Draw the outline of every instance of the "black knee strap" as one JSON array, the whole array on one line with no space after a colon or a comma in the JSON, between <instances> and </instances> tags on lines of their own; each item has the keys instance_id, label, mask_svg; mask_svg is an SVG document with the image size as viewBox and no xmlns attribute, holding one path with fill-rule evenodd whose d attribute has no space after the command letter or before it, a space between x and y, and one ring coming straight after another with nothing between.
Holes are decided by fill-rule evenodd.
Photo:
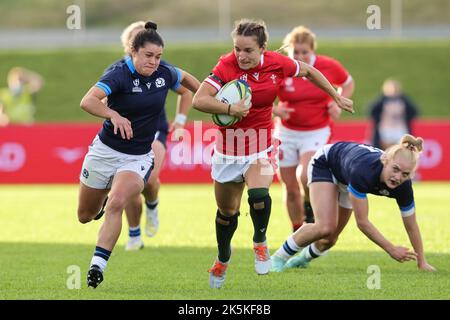
<instances>
[{"instance_id":1,"label":"black knee strap","mask_svg":"<svg viewBox=\"0 0 450 320\"><path fill-rule=\"evenodd\" d=\"M220 210L217 210L216 217L216 222L217 222L223 225L228 225L237 221L238 217L240 214L240 212L239 211L232 216L226 216L221 213Z\"/></svg>"}]
</instances>

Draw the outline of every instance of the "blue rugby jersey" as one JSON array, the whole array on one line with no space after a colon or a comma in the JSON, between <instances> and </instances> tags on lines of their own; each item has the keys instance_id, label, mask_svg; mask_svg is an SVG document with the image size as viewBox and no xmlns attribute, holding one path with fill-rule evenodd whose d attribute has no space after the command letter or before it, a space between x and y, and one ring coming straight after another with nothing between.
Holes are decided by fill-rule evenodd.
<instances>
[{"instance_id":1,"label":"blue rugby jersey","mask_svg":"<svg viewBox=\"0 0 450 320\"><path fill-rule=\"evenodd\" d=\"M116 111L122 116L130 120L133 132L133 138L129 140L123 139L119 132L114 136L114 127L109 119L104 121L103 127L99 133L99 137L102 142L115 150L123 153L136 155L148 153L151 149L151 144L154 139L155 133L161 126L159 122L162 111L163 112L166 98L169 89L175 90L180 86L181 76L181 71L164 61L161 62L158 68L151 76L147 77L140 75L135 69L131 57L127 57L115 63L106 69L104 74L95 85L105 92L108 98L107 106Z\"/></svg>"},{"instance_id":2,"label":"blue rugby jersey","mask_svg":"<svg viewBox=\"0 0 450 320\"><path fill-rule=\"evenodd\" d=\"M327 157L327 162L332 173L337 180L345 185L348 185L348 191L358 198L366 198L367 193L396 199L398 205L403 216L407 216L413 213L415 209L412 183L409 179L396 188L392 189L388 188L386 184L380 181L380 177L383 167L380 158L384 151L367 145L349 142L338 142L330 147Z\"/></svg>"}]
</instances>

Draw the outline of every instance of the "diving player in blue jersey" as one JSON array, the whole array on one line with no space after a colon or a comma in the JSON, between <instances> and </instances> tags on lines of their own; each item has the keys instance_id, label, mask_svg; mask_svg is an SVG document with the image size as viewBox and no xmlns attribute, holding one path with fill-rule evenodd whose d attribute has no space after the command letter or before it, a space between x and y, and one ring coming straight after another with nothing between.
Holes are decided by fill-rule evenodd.
<instances>
[{"instance_id":1,"label":"diving player in blue jersey","mask_svg":"<svg viewBox=\"0 0 450 320\"><path fill-rule=\"evenodd\" d=\"M131 57L119 61L105 71L100 80L86 93L80 104L83 110L91 114L105 119L103 127L93 141L84 160L80 176L80 185L78 209L78 218L81 223L86 223L96 218L106 198L105 217L104 222L99 232L97 244L91 263L87 278L88 286L97 287L103 280L103 273L108 260L120 234L122 223L122 213L126 204L142 192L151 172L153 164L153 156L151 145L157 129L159 116L164 107L169 88L176 88L185 82L186 75L181 70L161 61L164 44L163 40L156 31L157 25L148 21L143 31L139 32L133 40ZM108 96L107 107L101 100Z\"/></svg>"},{"instance_id":2,"label":"diving player in blue jersey","mask_svg":"<svg viewBox=\"0 0 450 320\"><path fill-rule=\"evenodd\" d=\"M424 140L408 135L404 135L399 144L393 146L384 152L374 147L362 144L347 142L340 142L325 146L316 153L308 166L308 182L310 189L311 201L316 217L315 223L304 225L288 238L272 257L272 271L279 272L291 267L306 267L310 261L323 255L336 243L339 235L346 225L353 209L358 227L367 237L383 249L394 259L400 262L416 260L419 270L436 271L426 260L418 224L416 220L414 199L411 179L414 175L418 162L419 154L422 150ZM395 245L385 238L381 233L368 219L368 206L367 193L396 199L402 216L404 225L414 251L404 247ZM299 256L293 256L300 251Z\"/></svg>"},{"instance_id":3,"label":"diving player in blue jersey","mask_svg":"<svg viewBox=\"0 0 450 320\"><path fill-rule=\"evenodd\" d=\"M158 197L160 186L159 176L164 162L167 147L166 142L169 133L173 131L172 140L179 141L182 136L188 113L192 103L193 93L200 87L200 81L183 70L186 75L184 83L187 86L180 85L175 91L178 95L176 114L174 121L170 126L164 108L162 111L159 118L157 130L154 141L152 143L152 149L154 153L154 167L147 182L142 193L144 195L146 212L146 221L145 232L150 237L155 235L159 227L158 206L159 202ZM140 221L142 210L142 203L141 196L139 195L126 204L125 211L129 227L129 238L125 248L128 251L141 249L144 245L141 235ZM138 32L144 29L145 21L138 21L132 23L124 29L121 36L121 40L126 56L130 56L132 52L132 41Z\"/></svg>"}]
</instances>

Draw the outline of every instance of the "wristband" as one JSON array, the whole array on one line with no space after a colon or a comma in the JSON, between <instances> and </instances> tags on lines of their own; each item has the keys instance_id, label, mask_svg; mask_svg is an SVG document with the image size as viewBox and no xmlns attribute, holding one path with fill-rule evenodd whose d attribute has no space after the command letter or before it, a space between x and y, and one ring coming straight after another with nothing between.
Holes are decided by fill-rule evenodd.
<instances>
[{"instance_id":1,"label":"wristband","mask_svg":"<svg viewBox=\"0 0 450 320\"><path fill-rule=\"evenodd\" d=\"M187 118L187 116L183 114L179 113L177 114L176 114L174 122L179 123L177 124L185 125Z\"/></svg>"}]
</instances>

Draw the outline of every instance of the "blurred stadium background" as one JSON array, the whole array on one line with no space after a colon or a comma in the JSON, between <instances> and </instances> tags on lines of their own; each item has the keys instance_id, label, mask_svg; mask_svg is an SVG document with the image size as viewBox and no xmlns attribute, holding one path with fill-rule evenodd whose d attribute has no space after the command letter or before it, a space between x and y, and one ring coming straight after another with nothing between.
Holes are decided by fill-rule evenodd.
<instances>
[{"instance_id":1,"label":"blurred stadium background","mask_svg":"<svg viewBox=\"0 0 450 320\"><path fill-rule=\"evenodd\" d=\"M230 283L230 291L212 298L295 298L340 298L339 283L349 292L348 298L450 298L448 267L450 263L448 207L450 188L450 0L369 0L311 1L285 0L280 3L256 0L239 1L235 0L131 0L126 2L114 0L17 0L0 2L0 87L6 87L6 74L12 67L20 66L36 71L44 77L45 85L36 100L36 123L32 125L11 125L0 130L0 269L19 273L24 280L16 282L0 276L0 298L88 298L96 295L85 292L74 294L65 288L66 265L77 264L83 267L82 278L95 241L98 225L80 226L76 218L77 185L79 170L87 147L101 124L100 120L85 113L78 107L82 96L97 80L107 66L122 56L119 35L131 21L154 19L166 43L164 59L190 72L201 80L207 76L220 55L231 50L230 32L234 21L242 17L261 18L267 23L270 35L269 49L279 49L283 36L299 23L310 27L318 37L318 53L336 57L350 72L357 83L354 97L356 115L345 115L336 128L339 138L367 141L369 129L366 106L379 94L384 78L394 77L402 82L405 93L411 96L420 108L420 117L415 126L417 133L425 136L430 147L425 153L418 186L419 220L424 227L425 250L431 253L440 274L426 280L410 266L406 268L414 283L405 279L394 285L396 275L405 266L398 266L351 226L336 249L343 260L327 261L339 266L330 282L336 288L326 293L312 285L312 296L298 292L292 283L302 284L308 277L289 274L280 280L291 287L285 291L282 284L271 283L273 295L262 294L260 286L246 283L247 292L235 281ZM130 256L121 252L127 234L123 232L117 248L117 265L133 273L127 262L146 264L145 258L164 260L171 250L189 249L184 257L200 283L183 276L180 287L169 285L165 291L162 279L154 295L148 293L141 277L126 275L123 282L105 283L105 289L112 288L109 295L105 291L98 297L105 298L209 299L206 270L214 254L215 238L211 216L215 210L208 165L174 165L168 156L161 181L175 183L161 189L161 235L147 241L144 256ZM374 294L365 288L365 267L378 261L388 270L392 287ZM277 201L272 216L272 251L276 248L290 231L281 201ZM395 205L382 199L379 220L389 236L408 245L406 236L399 234L400 221L395 219L396 228L389 224L396 213ZM28 245L44 255L52 255L53 270L60 275L46 284L29 261L37 262L41 271L46 263ZM350 264L359 263L352 250L360 251L364 256L361 269L357 284L347 279L345 256L350 256ZM250 255L250 225L244 219L241 234L234 242L237 249ZM368 8L371 4L381 8L381 29L367 29ZM69 30L67 26L73 4L81 9L81 29ZM244 263L237 258L236 274L242 272L240 281L245 282L251 271L249 256ZM174 118L175 96L170 94L166 108L170 119ZM27 263L13 271L7 262L19 256ZM191 223L193 214L205 223L186 230L181 226ZM189 119L209 121L209 116L192 110ZM186 232L188 243L175 239L174 232L181 232L179 228ZM321 273L335 272L325 263L317 267ZM122 277L112 262L109 277ZM139 268L144 275L159 266L149 262L149 268ZM136 292L127 286L127 281L142 285ZM281 198L281 189L275 185L272 198ZM432 282L439 294L423 287ZM192 200L192 212L182 202ZM53 251L64 257L56 263ZM208 182L194 187L187 183L196 182ZM61 248L70 244L73 254ZM314 270L308 270L308 276L314 277ZM48 186L57 183L69 184L64 186ZM201 257L199 265L194 257Z\"/></svg>"}]
</instances>

